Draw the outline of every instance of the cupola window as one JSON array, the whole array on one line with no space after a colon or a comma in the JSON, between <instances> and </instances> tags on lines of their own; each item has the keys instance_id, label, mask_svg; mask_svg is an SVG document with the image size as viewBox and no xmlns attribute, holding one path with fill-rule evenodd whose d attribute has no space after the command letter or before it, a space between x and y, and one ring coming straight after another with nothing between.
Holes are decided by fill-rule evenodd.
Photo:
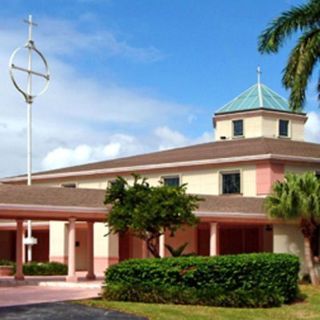
<instances>
[{"instance_id":1,"label":"cupola window","mask_svg":"<svg viewBox=\"0 0 320 320\"><path fill-rule=\"evenodd\" d=\"M289 121L287 120L279 120L279 136L282 137L288 137L289 135Z\"/></svg>"},{"instance_id":2,"label":"cupola window","mask_svg":"<svg viewBox=\"0 0 320 320\"><path fill-rule=\"evenodd\" d=\"M233 136L235 137L239 137L243 136L243 120L236 120L234 121L233 122Z\"/></svg>"}]
</instances>

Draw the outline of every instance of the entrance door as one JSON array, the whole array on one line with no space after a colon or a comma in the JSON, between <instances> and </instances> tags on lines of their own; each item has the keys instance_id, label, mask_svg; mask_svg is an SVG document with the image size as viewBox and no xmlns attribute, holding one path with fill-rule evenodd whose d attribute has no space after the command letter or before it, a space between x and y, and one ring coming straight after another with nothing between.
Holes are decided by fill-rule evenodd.
<instances>
[{"instance_id":1,"label":"entrance door","mask_svg":"<svg viewBox=\"0 0 320 320\"><path fill-rule=\"evenodd\" d=\"M119 236L119 261L122 261L130 258L130 236L128 232L124 232L126 233L120 233Z\"/></svg>"},{"instance_id":2,"label":"entrance door","mask_svg":"<svg viewBox=\"0 0 320 320\"><path fill-rule=\"evenodd\" d=\"M197 254L201 256L209 256L210 254L210 225L207 223L200 223L197 228Z\"/></svg>"},{"instance_id":3,"label":"entrance door","mask_svg":"<svg viewBox=\"0 0 320 320\"><path fill-rule=\"evenodd\" d=\"M262 230L260 226L254 227L245 227L237 226L231 227L225 226L227 227L222 226L219 231L220 241L220 254L236 254L243 253L262 252L261 236L260 235Z\"/></svg>"}]
</instances>

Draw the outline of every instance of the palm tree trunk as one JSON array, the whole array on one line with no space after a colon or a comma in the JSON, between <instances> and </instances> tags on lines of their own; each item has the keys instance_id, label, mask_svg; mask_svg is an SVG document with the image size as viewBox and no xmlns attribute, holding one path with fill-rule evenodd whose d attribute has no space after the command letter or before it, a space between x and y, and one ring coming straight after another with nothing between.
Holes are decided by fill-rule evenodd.
<instances>
[{"instance_id":1,"label":"palm tree trunk","mask_svg":"<svg viewBox=\"0 0 320 320\"><path fill-rule=\"evenodd\" d=\"M305 236L304 237L304 246L305 260L309 273L311 279L311 283L314 285L319 285L319 277L317 273L313 259L313 256L311 248L310 238Z\"/></svg>"}]
</instances>

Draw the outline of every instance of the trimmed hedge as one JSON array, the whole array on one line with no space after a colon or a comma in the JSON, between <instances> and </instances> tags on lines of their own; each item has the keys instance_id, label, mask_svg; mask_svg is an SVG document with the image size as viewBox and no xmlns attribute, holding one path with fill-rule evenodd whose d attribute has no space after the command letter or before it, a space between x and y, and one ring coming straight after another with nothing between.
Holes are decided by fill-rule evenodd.
<instances>
[{"instance_id":1,"label":"trimmed hedge","mask_svg":"<svg viewBox=\"0 0 320 320\"><path fill-rule=\"evenodd\" d=\"M159 303L192 304L221 306L244 307L267 307L276 306L294 301L299 293L298 286L299 258L288 254L259 253L255 254L230 255L214 257L189 257L154 259L136 259L128 260L108 268L105 273L105 282L103 295L105 299L112 300Z\"/></svg>"},{"instance_id":2,"label":"trimmed hedge","mask_svg":"<svg viewBox=\"0 0 320 320\"><path fill-rule=\"evenodd\" d=\"M38 262L30 262L32 263L27 263L23 265L23 273L26 275L66 275L68 271L68 269L67 265L61 263L55 262L48 262L44 263Z\"/></svg>"},{"instance_id":3,"label":"trimmed hedge","mask_svg":"<svg viewBox=\"0 0 320 320\"><path fill-rule=\"evenodd\" d=\"M29 262L31 263L27 263L23 264L23 273L26 275L67 275L68 271L68 269L67 265L57 262ZM16 266L15 262L7 260L0 260L0 265L9 265L14 267L14 274Z\"/></svg>"},{"instance_id":4,"label":"trimmed hedge","mask_svg":"<svg viewBox=\"0 0 320 320\"><path fill-rule=\"evenodd\" d=\"M9 260L3 259L1 259L0 262L0 266L14 266L15 264L15 263Z\"/></svg>"}]
</instances>

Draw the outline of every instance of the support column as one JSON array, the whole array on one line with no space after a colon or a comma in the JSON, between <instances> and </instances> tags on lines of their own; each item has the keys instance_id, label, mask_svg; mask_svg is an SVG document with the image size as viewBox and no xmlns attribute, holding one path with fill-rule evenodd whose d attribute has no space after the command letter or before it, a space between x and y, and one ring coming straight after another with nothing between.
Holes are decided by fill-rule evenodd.
<instances>
[{"instance_id":1,"label":"support column","mask_svg":"<svg viewBox=\"0 0 320 320\"><path fill-rule=\"evenodd\" d=\"M210 223L210 256L215 256L219 254L218 237L218 224L216 223Z\"/></svg>"},{"instance_id":2,"label":"support column","mask_svg":"<svg viewBox=\"0 0 320 320\"><path fill-rule=\"evenodd\" d=\"M25 232L25 228L23 231L23 242L22 251L23 261L23 265L26 261L26 252L25 248L26 250L26 245L24 244L24 240L26 237Z\"/></svg>"},{"instance_id":3,"label":"support column","mask_svg":"<svg viewBox=\"0 0 320 320\"><path fill-rule=\"evenodd\" d=\"M141 240L142 250L141 248L142 252L142 258L148 258L148 251L147 246L145 241Z\"/></svg>"},{"instance_id":4,"label":"support column","mask_svg":"<svg viewBox=\"0 0 320 320\"><path fill-rule=\"evenodd\" d=\"M92 222L87 222L87 273L86 277L88 280L92 280L96 279L96 277L94 273L94 223Z\"/></svg>"},{"instance_id":5,"label":"support column","mask_svg":"<svg viewBox=\"0 0 320 320\"><path fill-rule=\"evenodd\" d=\"M16 222L16 268L15 279L18 280L24 280L23 267L23 239L24 235L23 220L21 219L17 219Z\"/></svg>"},{"instance_id":6,"label":"support column","mask_svg":"<svg viewBox=\"0 0 320 320\"><path fill-rule=\"evenodd\" d=\"M160 236L159 239L159 254L161 258L164 258L165 256L165 236L164 234Z\"/></svg>"},{"instance_id":7,"label":"support column","mask_svg":"<svg viewBox=\"0 0 320 320\"><path fill-rule=\"evenodd\" d=\"M75 229L76 219L74 218L70 218L69 220L68 233L68 275L66 279L69 282L76 282L77 278L75 270Z\"/></svg>"}]
</instances>

